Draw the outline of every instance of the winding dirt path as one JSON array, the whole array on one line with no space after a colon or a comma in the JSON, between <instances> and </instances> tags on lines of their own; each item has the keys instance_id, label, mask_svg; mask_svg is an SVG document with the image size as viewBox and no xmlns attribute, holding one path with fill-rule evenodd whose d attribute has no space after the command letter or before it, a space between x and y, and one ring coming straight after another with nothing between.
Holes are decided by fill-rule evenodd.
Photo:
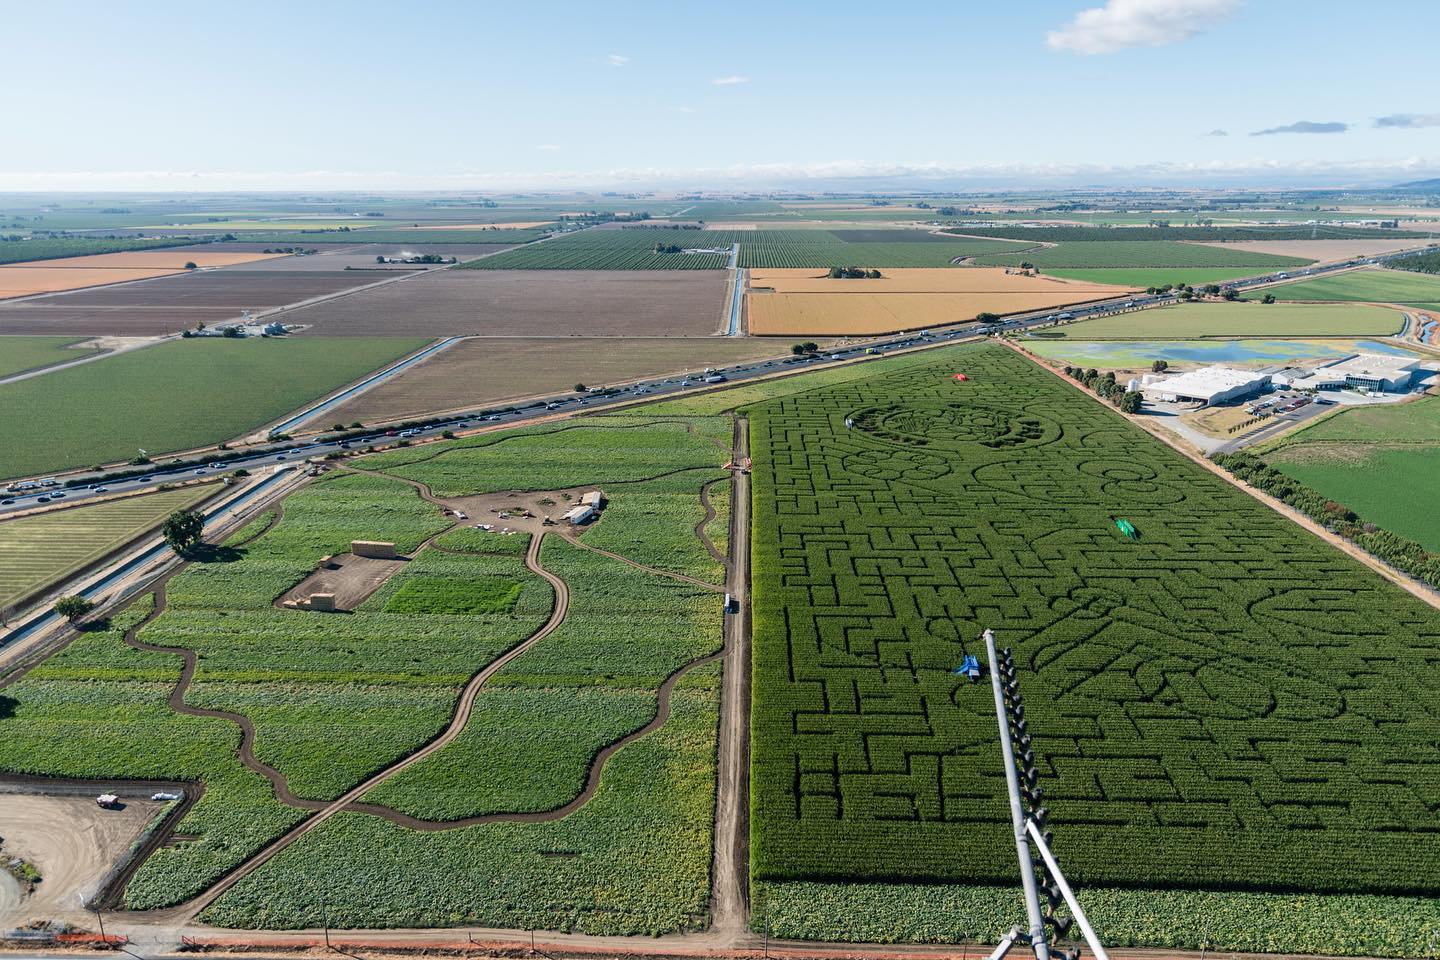
<instances>
[{"instance_id":1,"label":"winding dirt path","mask_svg":"<svg viewBox=\"0 0 1440 960\"><path fill-rule=\"evenodd\" d=\"M718 483L731 482L729 477L713 479L700 488L700 500L705 512L704 518L696 524L693 529L694 534L714 560L726 566L730 563L730 559L718 550L706 531L707 526L717 517L718 513L710 499L710 489Z\"/></svg>"},{"instance_id":2,"label":"winding dirt path","mask_svg":"<svg viewBox=\"0 0 1440 960\"><path fill-rule=\"evenodd\" d=\"M354 807L361 796L381 783L444 748L460 736L468 722L480 690L496 673L558 628L568 611L569 594L566 582L540 565L541 536L532 537L525 559L526 568L549 581L555 593L555 603L548 621L529 637L492 661L472 677L462 691L449 723L441 733L418 750L377 772L332 801L302 801L296 805L280 792L285 778L271 781L276 787L276 797L286 803L315 813L257 852L202 893L183 905L183 915L192 918L247 876L262 866L282 850L339 812ZM397 820L406 815L367 803L364 811ZM429 499L428 487L414 481L407 480ZM247 766L263 774L263 770L246 762ZM293 797L285 783L284 793ZM173 652L173 648L159 648Z\"/></svg>"}]
</instances>

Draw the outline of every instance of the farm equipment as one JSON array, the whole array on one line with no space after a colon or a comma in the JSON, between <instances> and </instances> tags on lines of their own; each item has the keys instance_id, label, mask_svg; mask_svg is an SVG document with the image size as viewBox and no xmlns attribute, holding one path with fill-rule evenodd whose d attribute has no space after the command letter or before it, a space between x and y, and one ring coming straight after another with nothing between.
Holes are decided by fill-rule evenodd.
<instances>
[{"instance_id":1,"label":"farm equipment","mask_svg":"<svg viewBox=\"0 0 1440 960\"><path fill-rule=\"evenodd\" d=\"M1126 518L1116 518L1115 525L1126 538L1132 541L1138 541L1140 536L1138 531L1134 525Z\"/></svg>"},{"instance_id":2,"label":"farm equipment","mask_svg":"<svg viewBox=\"0 0 1440 960\"><path fill-rule=\"evenodd\" d=\"M104 809L118 809L120 805L118 796L106 793L96 797L96 802L98 806Z\"/></svg>"},{"instance_id":3,"label":"farm equipment","mask_svg":"<svg viewBox=\"0 0 1440 960\"><path fill-rule=\"evenodd\" d=\"M968 381L968 376L962 373L957 373L953 375L953 380L959 382L964 382Z\"/></svg>"},{"instance_id":4,"label":"farm equipment","mask_svg":"<svg viewBox=\"0 0 1440 960\"><path fill-rule=\"evenodd\" d=\"M964 676L973 683L978 682L982 676L982 670L975 655L966 655L963 660L961 665L953 671L956 675Z\"/></svg>"}]
</instances>

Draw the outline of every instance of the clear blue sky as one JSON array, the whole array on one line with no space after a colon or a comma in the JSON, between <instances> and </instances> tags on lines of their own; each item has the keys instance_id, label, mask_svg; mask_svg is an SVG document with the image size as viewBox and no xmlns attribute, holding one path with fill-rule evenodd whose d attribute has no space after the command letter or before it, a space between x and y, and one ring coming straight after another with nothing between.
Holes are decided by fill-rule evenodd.
<instances>
[{"instance_id":1,"label":"clear blue sky","mask_svg":"<svg viewBox=\"0 0 1440 960\"><path fill-rule=\"evenodd\" d=\"M1077 24L1077 14L1106 0L909 3L597 2L408 4L399 2L55 2L6 5L4 59L11 86L3 123L11 142L0 164L0 189L166 186L465 187L626 182L756 185L802 176L865 174L1041 179L1054 170L1078 183L1143 177L1151 167L1325 180L1398 179L1440 173L1440 84L1432 73L1440 6L1428 0L1115 0ZM1252 133L1302 122L1349 125L1343 132Z\"/></svg>"}]
</instances>

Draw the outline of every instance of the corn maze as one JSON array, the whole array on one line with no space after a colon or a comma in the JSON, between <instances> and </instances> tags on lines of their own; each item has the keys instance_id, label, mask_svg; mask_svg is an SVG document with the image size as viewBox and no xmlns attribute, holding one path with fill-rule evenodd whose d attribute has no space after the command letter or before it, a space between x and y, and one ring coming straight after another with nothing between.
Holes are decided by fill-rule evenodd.
<instances>
[{"instance_id":1,"label":"corn maze","mask_svg":"<svg viewBox=\"0 0 1440 960\"><path fill-rule=\"evenodd\" d=\"M757 404L749 409L755 465L752 865L757 880L1014 883L1015 867L990 690L953 674L987 625L1015 651L1058 854L1073 882L1105 887L1423 893L1440 892L1440 614L1134 428L1107 409L1007 349L985 346L945 352L941 361ZM1115 527L1122 516L1139 530L1133 543Z\"/></svg>"}]
</instances>

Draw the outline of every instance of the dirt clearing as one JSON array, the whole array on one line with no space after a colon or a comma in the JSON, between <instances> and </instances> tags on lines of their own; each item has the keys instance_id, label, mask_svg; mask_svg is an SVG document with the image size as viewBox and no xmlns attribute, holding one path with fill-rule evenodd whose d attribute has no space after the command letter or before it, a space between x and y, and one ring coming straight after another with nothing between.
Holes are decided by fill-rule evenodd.
<instances>
[{"instance_id":1,"label":"dirt clearing","mask_svg":"<svg viewBox=\"0 0 1440 960\"><path fill-rule=\"evenodd\" d=\"M641 339L615 338L480 338L460 342L326 414L326 421L363 422L404 419L435 411L496 405L522 398L570 391L577 382L592 387L619 383L643 377L694 374L708 366L720 366L746 359L777 357L789 354L788 340L739 338Z\"/></svg>"},{"instance_id":2,"label":"dirt clearing","mask_svg":"<svg viewBox=\"0 0 1440 960\"><path fill-rule=\"evenodd\" d=\"M350 611L362 603L405 565L406 559L384 559L358 556L347 553L333 556L297 585L283 595L276 605L282 607L289 603L303 604L316 594L329 594L333 599L333 610Z\"/></svg>"},{"instance_id":3,"label":"dirt clearing","mask_svg":"<svg viewBox=\"0 0 1440 960\"><path fill-rule=\"evenodd\" d=\"M107 810L97 806L93 795L53 796L19 793L0 793L0 835L5 856L18 856L35 867L43 877L33 892L6 913L0 898L0 929L12 929L33 918L57 918L85 916L79 900L94 897L102 881L166 805L134 796L123 796L121 809Z\"/></svg>"},{"instance_id":4,"label":"dirt clearing","mask_svg":"<svg viewBox=\"0 0 1440 960\"><path fill-rule=\"evenodd\" d=\"M703 336L715 333L721 326L726 305L727 279L726 271L670 271L450 270L366 291L352 297L286 312L280 319L287 323L308 325L308 332L321 335L528 336Z\"/></svg>"}]
</instances>

